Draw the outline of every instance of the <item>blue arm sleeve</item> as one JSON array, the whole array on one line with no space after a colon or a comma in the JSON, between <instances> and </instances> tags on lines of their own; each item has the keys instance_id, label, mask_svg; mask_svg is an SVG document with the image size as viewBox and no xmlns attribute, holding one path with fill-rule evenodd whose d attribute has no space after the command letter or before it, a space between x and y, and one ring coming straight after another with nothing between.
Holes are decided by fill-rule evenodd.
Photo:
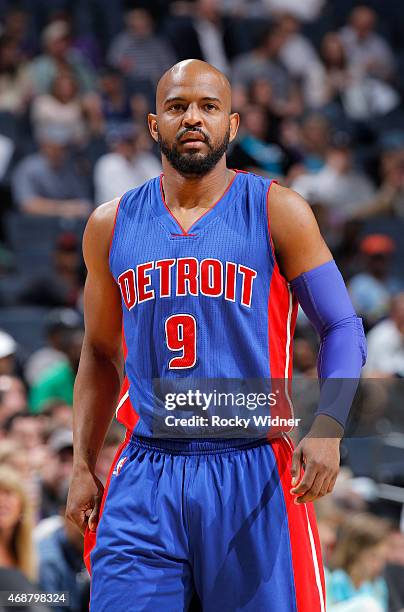
<instances>
[{"instance_id":1,"label":"blue arm sleeve","mask_svg":"<svg viewBox=\"0 0 404 612\"><path fill-rule=\"evenodd\" d=\"M356 315L341 274L334 261L330 261L298 276L290 284L303 310L317 331L320 337L320 348L317 366L321 389L320 400L316 415L325 414L333 418L345 427L358 384L362 367L366 361L366 342L362 322Z\"/></svg>"}]
</instances>

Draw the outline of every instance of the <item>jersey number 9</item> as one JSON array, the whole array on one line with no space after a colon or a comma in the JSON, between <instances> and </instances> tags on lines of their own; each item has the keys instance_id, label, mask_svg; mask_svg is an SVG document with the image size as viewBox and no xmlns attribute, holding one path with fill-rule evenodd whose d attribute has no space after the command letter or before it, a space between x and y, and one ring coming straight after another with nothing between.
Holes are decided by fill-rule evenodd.
<instances>
[{"instance_id":1,"label":"jersey number 9","mask_svg":"<svg viewBox=\"0 0 404 612\"><path fill-rule=\"evenodd\" d=\"M181 355L170 358L168 365L169 369L183 369L192 368L196 362L196 320L191 314L176 314L169 316L165 322L165 329L166 343L169 350L174 351L181 351Z\"/></svg>"}]
</instances>

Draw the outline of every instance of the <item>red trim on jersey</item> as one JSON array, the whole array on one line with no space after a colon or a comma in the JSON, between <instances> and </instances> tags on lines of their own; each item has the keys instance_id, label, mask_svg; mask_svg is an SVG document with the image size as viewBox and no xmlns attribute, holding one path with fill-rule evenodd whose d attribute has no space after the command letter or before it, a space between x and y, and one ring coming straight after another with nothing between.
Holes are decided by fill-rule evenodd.
<instances>
[{"instance_id":1,"label":"red trim on jersey","mask_svg":"<svg viewBox=\"0 0 404 612\"><path fill-rule=\"evenodd\" d=\"M290 294L287 280L282 275L277 264L274 245L272 239L270 227L269 204L269 195L271 187L274 181L268 187L266 207L269 238L274 264L270 285L268 299L268 327L270 370L271 379L281 379L290 378L292 374L292 363L293 359L292 346L292 341L297 315L297 300L292 295L292 304L290 304ZM287 357L287 348L288 336L289 338L289 365L286 378L285 373ZM288 335L288 315L291 306L289 325L289 336Z\"/></svg>"},{"instance_id":2,"label":"red trim on jersey","mask_svg":"<svg viewBox=\"0 0 404 612\"><path fill-rule=\"evenodd\" d=\"M127 376L125 375L119 396L118 406L125 394L128 393L126 400L122 404L117 411L116 418L121 423L132 433L140 417L133 406L129 396L129 390L130 384ZM123 326L122 328L122 343L124 358L126 360L128 351Z\"/></svg>"},{"instance_id":3,"label":"red trim on jersey","mask_svg":"<svg viewBox=\"0 0 404 612\"><path fill-rule=\"evenodd\" d=\"M279 417L288 419L293 417L293 408L291 400L292 390L293 339L297 315L297 301L291 292L287 281L280 272L276 259L270 228L269 203L269 193L274 180L268 187L266 207L269 239L274 265L268 295L268 340L269 364L272 392L278 393L278 399L275 409L276 413ZM270 438L284 430L283 426L277 428L273 426L269 434Z\"/></svg>"},{"instance_id":4,"label":"red trim on jersey","mask_svg":"<svg viewBox=\"0 0 404 612\"><path fill-rule=\"evenodd\" d=\"M166 203L163 189L162 180L165 173L160 173L160 191L162 200L165 207L176 223L180 228L183 234L174 234L177 236L189 236L190 231L200 220L203 217L219 203L225 196L231 187L239 171L234 169L235 174L223 193L216 201L216 202L203 213L195 220L187 231L181 225Z\"/></svg>"},{"instance_id":5,"label":"red trim on jersey","mask_svg":"<svg viewBox=\"0 0 404 612\"><path fill-rule=\"evenodd\" d=\"M122 452L131 439L131 431L127 430L124 440L122 441L117 450L110 468L105 485L99 513L99 519L100 519L103 511L109 487L112 474L117 462ZM96 544L96 533L89 530L87 525L84 536L84 552L83 554L84 562L89 573L91 576L91 564L90 555Z\"/></svg>"},{"instance_id":6,"label":"red trim on jersey","mask_svg":"<svg viewBox=\"0 0 404 612\"><path fill-rule=\"evenodd\" d=\"M293 502L295 497L290 493L291 485L291 470L293 447L291 440L283 437L275 439L271 443L276 461L284 498L288 522L289 536L295 587L297 612L325 612L325 583L321 551L313 503L311 502L304 504L297 505ZM310 536L308 517L310 525L313 543Z\"/></svg>"},{"instance_id":7,"label":"red trim on jersey","mask_svg":"<svg viewBox=\"0 0 404 612\"><path fill-rule=\"evenodd\" d=\"M112 246L113 239L115 231L115 229L118 213L123 196L123 194L119 199L115 214L113 226L110 239L109 248L108 259L109 259Z\"/></svg>"},{"instance_id":8,"label":"red trim on jersey","mask_svg":"<svg viewBox=\"0 0 404 612\"><path fill-rule=\"evenodd\" d=\"M128 397L121 406L118 411L117 420L123 424L126 428L126 434L124 439L117 450L108 474L104 489L103 497L101 503L99 517L100 519L103 510L112 474L118 460L123 450L129 442L135 426L139 418L128 396ZM91 569L90 554L96 543L96 532L91 532L87 526L84 537L84 561L88 571L91 576ZM125 376L119 396L118 406L124 396L129 390L129 382L127 376ZM122 346L125 360L128 353L123 327L122 330Z\"/></svg>"}]
</instances>

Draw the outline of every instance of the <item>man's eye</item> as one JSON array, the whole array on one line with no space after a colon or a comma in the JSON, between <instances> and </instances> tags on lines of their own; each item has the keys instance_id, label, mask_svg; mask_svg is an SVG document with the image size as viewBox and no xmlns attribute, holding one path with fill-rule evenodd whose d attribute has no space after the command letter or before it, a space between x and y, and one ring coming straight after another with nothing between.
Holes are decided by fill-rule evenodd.
<instances>
[{"instance_id":1,"label":"man's eye","mask_svg":"<svg viewBox=\"0 0 404 612\"><path fill-rule=\"evenodd\" d=\"M210 103L205 105L205 109L209 111L215 110L218 108L213 104Z\"/></svg>"},{"instance_id":2,"label":"man's eye","mask_svg":"<svg viewBox=\"0 0 404 612\"><path fill-rule=\"evenodd\" d=\"M178 111L179 110L183 110L185 105L177 103L179 104L174 104L170 106L168 110Z\"/></svg>"}]
</instances>

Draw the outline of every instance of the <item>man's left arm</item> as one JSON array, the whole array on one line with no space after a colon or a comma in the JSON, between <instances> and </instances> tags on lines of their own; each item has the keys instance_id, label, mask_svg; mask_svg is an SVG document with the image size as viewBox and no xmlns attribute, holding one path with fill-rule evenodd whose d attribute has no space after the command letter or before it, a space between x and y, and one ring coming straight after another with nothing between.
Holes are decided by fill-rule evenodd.
<instances>
[{"instance_id":1,"label":"man's left arm","mask_svg":"<svg viewBox=\"0 0 404 612\"><path fill-rule=\"evenodd\" d=\"M339 447L366 355L366 346L361 319L357 317L348 294L345 284L328 248L323 239L312 211L306 201L293 191L276 185L271 186L268 196L268 207L271 231L277 261L282 274L289 283L302 308L319 334L321 343L318 359L318 373L321 387L320 402L313 422L309 432L297 445L293 454L292 467L292 493L296 495L295 503L302 503L316 499L332 491L339 471ZM300 479L302 464L305 469L304 476Z\"/></svg>"}]
</instances>

